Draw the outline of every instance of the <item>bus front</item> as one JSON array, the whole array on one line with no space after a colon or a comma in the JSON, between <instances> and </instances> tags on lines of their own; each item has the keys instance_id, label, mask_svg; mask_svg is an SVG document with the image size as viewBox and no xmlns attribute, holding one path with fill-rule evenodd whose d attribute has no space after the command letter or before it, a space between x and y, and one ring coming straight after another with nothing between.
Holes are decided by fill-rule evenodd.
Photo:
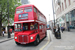
<instances>
[{"instance_id":1,"label":"bus front","mask_svg":"<svg viewBox=\"0 0 75 50\"><path fill-rule=\"evenodd\" d=\"M25 22L21 23L16 23L14 24L15 28L15 30L14 34L15 32L14 37L16 44L27 44L35 41L36 37L36 36L38 33L38 23L30 22L26 22L28 23Z\"/></svg>"}]
</instances>

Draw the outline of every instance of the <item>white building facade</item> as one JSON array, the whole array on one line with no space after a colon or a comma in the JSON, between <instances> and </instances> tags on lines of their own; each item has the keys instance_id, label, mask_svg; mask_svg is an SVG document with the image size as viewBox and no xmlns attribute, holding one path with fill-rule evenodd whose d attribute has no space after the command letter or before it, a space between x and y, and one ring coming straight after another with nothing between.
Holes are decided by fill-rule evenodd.
<instances>
[{"instance_id":1,"label":"white building facade","mask_svg":"<svg viewBox=\"0 0 75 50\"><path fill-rule=\"evenodd\" d=\"M65 26L66 30L68 26L74 26L75 28L75 0L55 0L53 1L54 5L54 10L56 14L56 18L57 24L59 24L61 27L62 25Z\"/></svg>"}]
</instances>

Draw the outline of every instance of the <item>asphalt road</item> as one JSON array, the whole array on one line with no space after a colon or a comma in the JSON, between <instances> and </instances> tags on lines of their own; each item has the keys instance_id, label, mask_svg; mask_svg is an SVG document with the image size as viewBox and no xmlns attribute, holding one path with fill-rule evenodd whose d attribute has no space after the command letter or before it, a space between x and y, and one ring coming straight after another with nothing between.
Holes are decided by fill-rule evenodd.
<instances>
[{"instance_id":1,"label":"asphalt road","mask_svg":"<svg viewBox=\"0 0 75 50\"><path fill-rule=\"evenodd\" d=\"M50 44L50 35L49 37L50 33L50 30L47 30L47 37L40 42L37 46L34 46L33 43L26 45L19 45L19 46L15 44L14 38L13 40L10 40L2 43L0 43L0 50L43 50L45 47L45 50L48 44L49 42Z\"/></svg>"}]
</instances>

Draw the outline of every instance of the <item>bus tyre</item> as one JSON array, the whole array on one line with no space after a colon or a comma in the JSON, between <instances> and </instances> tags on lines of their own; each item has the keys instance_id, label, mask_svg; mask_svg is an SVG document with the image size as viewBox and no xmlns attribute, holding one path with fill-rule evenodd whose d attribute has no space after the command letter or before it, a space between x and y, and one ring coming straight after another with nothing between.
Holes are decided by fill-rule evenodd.
<instances>
[{"instance_id":1,"label":"bus tyre","mask_svg":"<svg viewBox=\"0 0 75 50\"><path fill-rule=\"evenodd\" d=\"M16 42L14 42L18 45L20 45L20 43Z\"/></svg>"},{"instance_id":2,"label":"bus tyre","mask_svg":"<svg viewBox=\"0 0 75 50\"><path fill-rule=\"evenodd\" d=\"M40 40L39 37L35 39L37 40L34 41L34 44L35 46L39 44Z\"/></svg>"}]
</instances>

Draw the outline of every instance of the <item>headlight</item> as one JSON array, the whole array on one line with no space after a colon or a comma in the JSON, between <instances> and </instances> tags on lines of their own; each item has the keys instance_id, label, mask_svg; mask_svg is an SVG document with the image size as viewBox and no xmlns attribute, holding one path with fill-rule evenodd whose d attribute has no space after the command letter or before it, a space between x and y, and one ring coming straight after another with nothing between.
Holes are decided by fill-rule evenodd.
<instances>
[{"instance_id":1,"label":"headlight","mask_svg":"<svg viewBox=\"0 0 75 50\"><path fill-rule=\"evenodd\" d=\"M30 38L33 39L33 37Z\"/></svg>"},{"instance_id":2,"label":"headlight","mask_svg":"<svg viewBox=\"0 0 75 50\"><path fill-rule=\"evenodd\" d=\"M14 38L17 39L17 37Z\"/></svg>"}]
</instances>

